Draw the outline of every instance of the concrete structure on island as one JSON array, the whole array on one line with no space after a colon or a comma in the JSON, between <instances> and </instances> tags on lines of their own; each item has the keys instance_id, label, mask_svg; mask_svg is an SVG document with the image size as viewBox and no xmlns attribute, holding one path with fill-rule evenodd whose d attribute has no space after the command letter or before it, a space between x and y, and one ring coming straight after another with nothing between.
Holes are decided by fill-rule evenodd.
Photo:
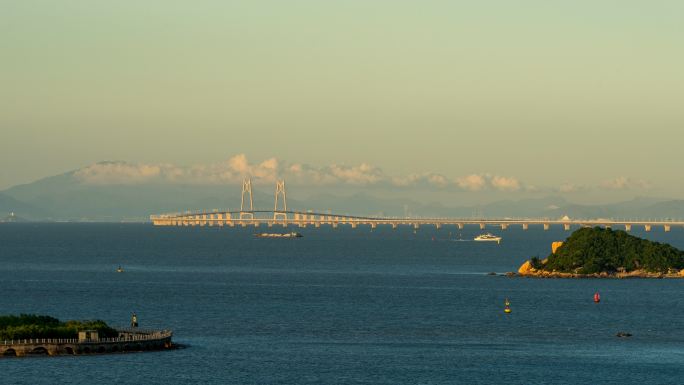
<instances>
[{"instance_id":1,"label":"concrete structure on island","mask_svg":"<svg viewBox=\"0 0 684 385\"><path fill-rule=\"evenodd\" d=\"M454 226L461 230L467 225L477 225L482 230L489 226L496 227L505 230L512 226L521 226L523 230L527 230L532 226L538 226L547 231L553 226L562 226L567 232L573 228L590 227L622 228L629 233L635 225L643 228L648 233L655 227L661 228L666 232L670 232L673 227L684 227L684 221L656 220L577 219L572 219L566 216L560 219L538 218L500 218L410 218L358 216L306 211L288 210L287 205L284 181L279 181L276 186L274 210L254 210L251 180L245 179L242 189L242 203L239 211L206 211L151 215L150 220L156 226L181 226L258 227L264 225L271 227L275 225L282 226L314 227L329 226L335 229L344 224L354 229L363 225L374 229L380 226L390 226L393 230L400 226L410 226L417 230L422 226L433 226L438 229L447 226Z\"/></svg>"},{"instance_id":2,"label":"concrete structure on island","mask_svg":"<svg viewBox=\"0 0 684 385\"><path fill-rule=\"evenodd\" d=\"M99 338L98 332L92 330L80 331L77 339L38 339L0 340L0 357L17 357L41 355L75 355L132 352L148 351L169 349L173 347L172 340L172 332L168 330L160 330L119 329L117 338Z\"/></svg>"}]
</instances>

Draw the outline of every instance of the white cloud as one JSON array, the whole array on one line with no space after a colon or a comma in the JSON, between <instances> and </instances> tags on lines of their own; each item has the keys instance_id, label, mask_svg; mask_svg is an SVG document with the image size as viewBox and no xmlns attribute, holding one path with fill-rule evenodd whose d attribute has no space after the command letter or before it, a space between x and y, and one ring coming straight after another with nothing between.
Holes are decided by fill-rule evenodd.
<instances>
[{"instance_id":1,"label":"white cloud","mask_svg":"<svg viewBox=\"0 0 684 385\"><path fill-rule=\"evenodd\" d=\"M285 179L293 183L303 185L336 185L413 187L420 187L474 191L490 190L509 191L519 191L523 186L517 178L485 174L473 174L453 179L441 174L428 172L393 176L388 175L381 169L367 163L352 165L335 164L320 167L297 163L291 164L271 158L258 163L251 163L245 154L238 154L222 162L212 164L181 167L168 164L137 164L122 162L104 162L95 164L76 171L73 176L81 182L88 184L127 184L160 183L219 184L238 184L246 177L251 177L254 184L272 184L278 179Z\"/></svg>"},{"instance_id":2,"label":"white cloud","mask_svg":"<svg viewBox=\"0 0 684 385\"><path fill-rule=\"evenodd\" d=\"M443 175L434 173L424 173L420 174L410 174L406 176L393 176L390 181L392 185L399 187L422 186L431 186L443 188L453 184L448 178Z\"/></svg>"},{"instance_id":3,"label":"white cloud","mask_svg":"<svg viewBox=\"0 0 684 385\"><path fill-rule=\"evenodd\" d=\"M90 184L134 184L157 179L161 177L165 165L131 164L123 162L102 162L80 169L73 174L79 180L84 181Z\"/></svg>"},{"instance_id":4,"label":"white cloud","mask_svg":"<svg viewBox=\"0 0 684 385\"><path fill-rule=\"evenodd\" d=\"M643 180L635 180L631 178L621 176L608 180L604 181L600 186L607 189L616 190L643 189L650 189L650 184Z\"/></svg>"},{"instance_id":5,"label":"white cloud","mask_svg":"<svg viewBox=\"0 0 684 385\"><path fill-rule=\"evenodd\" d=\"M335 177L342 183L362 185L369 184L374 184L382 181L386 179L385 175L383 173L379 168L371 166L365 163L363 163L357 166L331 165L325 170Z\"/></svg>"},{"instance_id":6,"label":"white cloud","mask_svg":"<svg viewBox=\"0 0 684 385\"><path fill-rule=\"evenodd\" d=\"M239 154L234 156L227 161L228 168L238 173L244 174L248 174L251 170L249 163L245 154Z\"/></svg>"},{"instance_id":7,"label":"white cloud","mask_svg":"<svg viewBox=\"0 0 684 385\"><path fill-rule=\"evenodd\" d=\"M464 177L460 177L456 179L456 184L462 189L472 191L479 191L485 188L487 183L485 177L481 175L476 174L472 174Z\"/></svg>"},{"instance_id":8,"label":"white cloud","mask_svg":"<svg viewBox=\"0 0 684 385\"><path fill-rule=\"evenodd\" d=\"M309 165L296 163L282 168L279 173L280 177L303 184L325 185L336 184L365 185L377 184L386 180L387 176L378 168L365 163L354 166L335 164L323 167L316 167Z\"/></svg>"},{"instance_id":9,"label":"white cloud","mask_svg":"<svg viewBox=\"0 0 684 385\"><path fill-rule=\"evenodd\" d=\"M321 169L313 167L309 165L296 163L284 168L284 174L287 176L288 180L292 180L296 183L319 185L325 185L338 183L338 179L334 176Z\"/></svg>"},{"instance_id":10,"label":"white cloud","mask_svg":"<svg viewBox=\"0 0 684 385\"><path fill-rule=\"evenodd\" d=\"M186 168L168 165L135 164L123 162L103 162L86 167L75 172L74 176L83 183L92 184L131 184L153 182L176 182L202 184L222 184L239 183L244 177L250 177L255 184L264 183L271 183L280 178L291 178L301 183L318 184L333 184L368 185L381 183L390 179L380 169L366 163L351 166L336 164L323 167L316 167L300 164L283 165L274 157L257 164L250 163L245 154L237 154L226 161L207 165L197 165Z\"/></svg>"},{"instance_id":11,"label":"white cloud","mask_svg":"<svg viewBox=\"0 0 684 385\"><path fill-rule=\"evenodd\" d=\"M502 191L519 191L522 187L522 183L517 179L513 177L506 177L488 174L472 174L464 177L457 178L455 182L457 186L464 190L471 191L479 191L488 189L492 189Z\"/></svg>"},{"instance_id":12,"label":"white cloud","mask_svg":"<svg viewBox=\"0 0 684 385\"><path fill-rule=\"evenodd\" d=\"M502 191L517 191L521 188L520 183L516 178L508 177L495 176L491 178L491 185L495 188Z\"/></svg>"}]
</instances>

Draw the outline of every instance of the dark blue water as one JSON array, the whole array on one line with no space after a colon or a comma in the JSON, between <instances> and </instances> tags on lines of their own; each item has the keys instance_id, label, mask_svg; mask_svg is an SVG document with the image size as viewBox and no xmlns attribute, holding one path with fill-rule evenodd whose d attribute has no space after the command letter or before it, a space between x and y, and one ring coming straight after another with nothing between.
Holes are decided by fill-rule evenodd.
<instances>
[{"instance_id":1,"label":"dark blue water","mask_svg":"<svg viewBox=\"0 0 684 385\"><path fill-rule=\"evenodd\" d=\"M568 234L557 228L544 233L540 228L505 230L502 245L452 240L459 237L458 230L422 228L415 234L412 229L303 229L304 239L254 239L253 229L167 228L136 224L0 224L0 313L46 313L62 319L99 319L124 327L135 310L143 328L173 328L176 341L190 346L186 349L151 353L69 357L0 359L1 383L26 384L195 384L679 384L684 382L684 280L578 280L506 278L485 273L513 271L529 256L547 256L552 241L564 239ZM633 233L684 248L684 229L667 233L655 228L652 233ZM470 240L480 229L465 227L460 236ZM513 312L507 316L502 311L505 297L511 299ZM594 304L591 297L596 290L602 292L602 303ZM629 340L614 337L619 330L634 334ZM118 265L125 267L125 274L114 273Z\"/></svg>"}]
</instances>

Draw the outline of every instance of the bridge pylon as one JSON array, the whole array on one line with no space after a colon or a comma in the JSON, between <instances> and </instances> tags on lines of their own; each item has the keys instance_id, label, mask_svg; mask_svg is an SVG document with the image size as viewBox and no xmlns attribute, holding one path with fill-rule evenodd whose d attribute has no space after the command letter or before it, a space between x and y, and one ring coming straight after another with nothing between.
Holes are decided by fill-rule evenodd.
<instances>
[{"instance_id":1,"label":"bridge pylon","mask_svg":"<svg viewBox=\"0 0 684 385\"><path fill-rule=\"evenodd\" d=\"M239 220L246 219L254 219L253 206L253 198L251 178L245 178L243 181L242 185L241 202L240 213ZM248 195L249 210L245 210L245 203L246 205L245 195Z\"/></svg>"},{"instance_id":2,"label":"bridge pylon","mask_svg":"<svg viewBox=\"0 0 684 385\"><path fill-rule=\"evenodd\" d=\"M286 199L285 180L276 181L275 199L273 220L275 221L280 220L287 221L288 217L287 216L287 206ZM279 199L282 195L282 208L283 209L279 210Z\"/></svg>"}]
</instances>

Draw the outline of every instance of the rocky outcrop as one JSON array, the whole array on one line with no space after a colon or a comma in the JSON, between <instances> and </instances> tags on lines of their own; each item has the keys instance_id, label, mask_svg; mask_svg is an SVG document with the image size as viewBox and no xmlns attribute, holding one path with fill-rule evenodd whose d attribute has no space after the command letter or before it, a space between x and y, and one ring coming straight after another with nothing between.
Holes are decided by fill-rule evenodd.
<instances>
[{"instance_id":1,"label":"rocky outcrop","mask_svg":"<svg viewBox=\"0 0 684 385\"><path fill-rule=\"evenodd\" d=\"M528 260L523 263L518 270L518 274L523 275L527 275L531 274L536 273L536 268L535 270L532 266L531 261Z\"/></svg>"},{"instance_id":2,"label":"rocky outcrop","mask_svg":"<svg viewBox=\"0 0 684 385\"><path fill-rule=\"evenodd\" d=\"M631 278L684 278L684 269L678 271L674 270L664 273L641 270L610 272L603 272L591 274L581 274L577 272L573 273L541 270L535 269L532 265L531 261L527 259L520 267L517 273L508 273L507 276L531 277L542 278L616 278L620 279Z\"/></svg>"}]
</instances>

